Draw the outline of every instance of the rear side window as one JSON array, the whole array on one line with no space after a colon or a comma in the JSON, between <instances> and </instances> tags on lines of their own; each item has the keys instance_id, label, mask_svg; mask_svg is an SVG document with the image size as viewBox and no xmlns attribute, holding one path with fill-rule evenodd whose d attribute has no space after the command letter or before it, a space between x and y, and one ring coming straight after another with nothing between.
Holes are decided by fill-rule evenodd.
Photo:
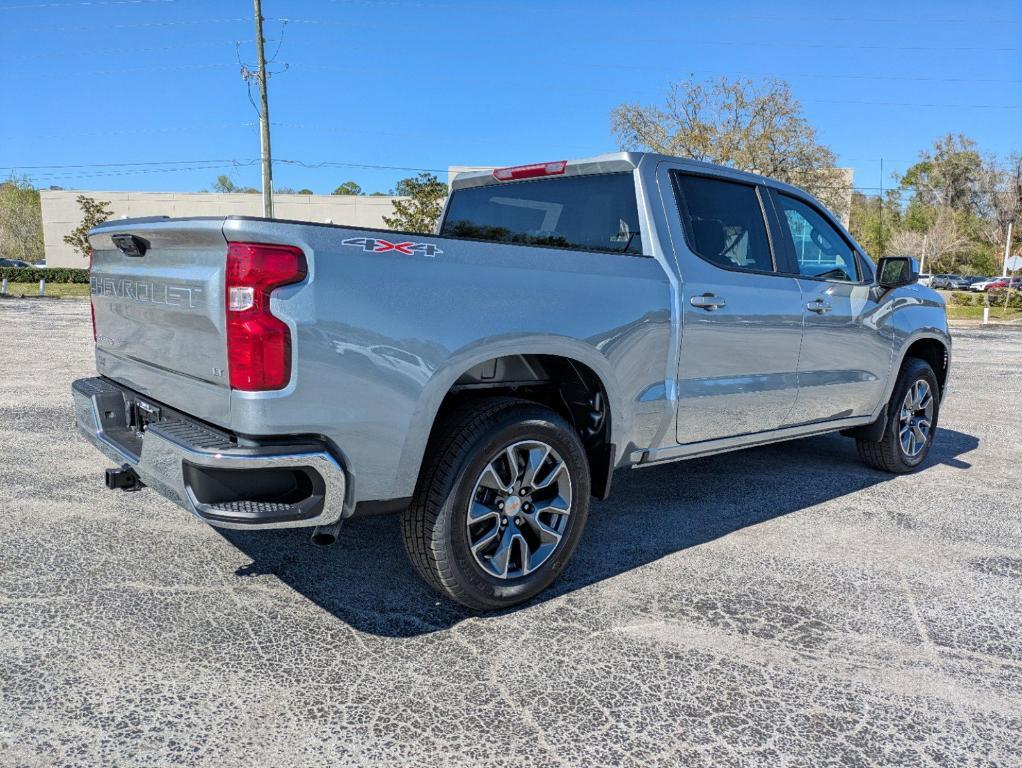
<instances>
[{"instance_id":1,"label":"rear side window","mask_svg":"<svg viewBox=\"0 0 1022 768\"><path fill-rule=\"evenodd\" d=\"M693 250L703 259L723 268L760 271L772 271L774 267L763 211L754 186L715 178L676 173L675 182L680 194L684 224Z\"/></svg>"},{"instance_id":2,"label":"rear side window","mask_svg":"<svg viewBox=\"0 0 1022 768\"><path fill-rule=\"evenodd\" d=\"M642 251L635 187L632 172L548 178L459 189L453 193L440 235L500 242L641 255Z\"/></svg>"},{"instance_id":3,"label":"rear side window","mask_svg":"<svg viewBox=\"0 0 1022 768\"><path fill-rule=\"evenodd\" d=\"M790 235L799 274L804 276L830 280L857 282L859 278L853 249L835 228L816 210L801 201L779 193L776 197L782 212L784 228Z\"/></svg>"}]
</instances>

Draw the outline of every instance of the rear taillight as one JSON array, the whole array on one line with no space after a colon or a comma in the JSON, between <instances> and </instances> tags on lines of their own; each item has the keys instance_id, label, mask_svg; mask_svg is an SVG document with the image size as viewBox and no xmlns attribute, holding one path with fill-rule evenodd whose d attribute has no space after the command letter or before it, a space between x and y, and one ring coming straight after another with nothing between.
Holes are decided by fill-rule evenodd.
<instances>
[{"instance_id":1,"label":"rear taillight","mask_svg":"<svg viewBox=\"0 0 1022 768\"><path fill-rule=\"evenodd\" d=\"M234 390L261 391L282 389L289 383L291 374L291 337L289 327L270 312L270 295L275 288L303 280L307 273L306 259L301 249L292 246L229 242L226 272L226 321L229 383Z\"/></svg>"},{"instance_id":2,"label":"rear taillight","mask_svg":"<svg viewBox=\"0 0 1022 768\"><path fill-rule=\"evenodd\" d=\"M94 343L98 340L97 336L95 314L92 290L91 289L91 274L93 263L93 253L90 248L88 255L88 266L90 282L90 292L89 296L90 300L90 311Z\"/></svg>"},{"instance_id":3,"label":"rear taillight","mask_svg":"<svg viewBox=\"0 0 1022 768\"><path fill-rule=\"evenodd\" d=\"M564 174L566 169L566 161L558 161L495 169L492 175L499 181L517 180Z\"/></svg>"}]
</instances>

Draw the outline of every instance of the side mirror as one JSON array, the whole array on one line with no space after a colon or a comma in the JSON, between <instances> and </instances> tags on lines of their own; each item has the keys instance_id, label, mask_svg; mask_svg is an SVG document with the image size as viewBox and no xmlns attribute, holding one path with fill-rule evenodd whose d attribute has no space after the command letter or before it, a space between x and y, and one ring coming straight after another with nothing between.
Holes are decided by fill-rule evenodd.
<instances>
[{"instance_id":1,"label":"side mirror","mask_svg":"<svg viewBox=\"0 0 1022 768\"><path fill-rule=\"evenodd\" d=\"M879 260L877 271L877 283L881 288L889 289L912 284L918 280L919 272L919 265L917 259L910 257L884 257Z\"/></svg>"}]
</instances>

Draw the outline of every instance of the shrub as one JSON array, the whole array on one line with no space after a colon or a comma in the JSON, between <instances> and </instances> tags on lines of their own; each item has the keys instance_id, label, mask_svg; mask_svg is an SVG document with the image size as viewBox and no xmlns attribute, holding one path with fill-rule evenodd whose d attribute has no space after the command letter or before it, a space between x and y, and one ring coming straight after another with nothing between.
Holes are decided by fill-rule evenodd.
<instances>
[{"instance_id":1,"label":"shrub","mask_svg":"<svg viewBox=\"0 0 1022 768\"><path fill-rule=\"evenodd\" d=\"M1007 292L1007 306L1010 308L1022 308L1022 292L1015 290L1008 291L1002 290L988 293L989 301L991 306L996 306L1001 307L1005 306L1005 295Z\"/></svg>"},{"instance_id":2,"label":"shrub","mask_svg":"<svg viewBox=\"0 0 1022 768\"><path fill-rule=\"evenodd\" d=\"M6 277L11 283L37 283L40 279L52 283L89 283L89 270L77 268L62 268L0 267L0 276Z\"/></svg>"},{"instance_id":3,"label":"shrub","mask_svg":"<svg viewBox=\"0 0 1022 768\"><path fill-rule=\"evenodd\" d=\"M981 306L985 304L986 300L986 294L978 292L953 292L950 296L950 304L958 306Z\"/></svg>"}]
</instances>

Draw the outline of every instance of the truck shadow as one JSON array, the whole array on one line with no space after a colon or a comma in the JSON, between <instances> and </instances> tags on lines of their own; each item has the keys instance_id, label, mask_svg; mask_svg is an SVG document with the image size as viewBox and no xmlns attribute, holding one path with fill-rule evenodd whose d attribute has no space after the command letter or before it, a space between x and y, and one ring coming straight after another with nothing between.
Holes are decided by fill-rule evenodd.
<instances>
[{"instance_id":1,"label":"truck shadow","mask_svg":"<svg viewBox=\"0 0 1022 768\"><path fill-rule=\"evenodd\" d=\"M594 503L585 534L571 564L552 587L525 605L536 605L675 553L748 527L889 481L891 476L865 467L858 459L853 441L834 434L689 461L617 473L611 500ZM357 519L344 529L336 546L322 550L309 544L309 530L250 532L220 530L221 535L253 560L236 572L239 578L271 574L358 631L389 637L408 637L443 630L474 614L439 597L421 582L408 562L401 543L396 515ZM966 470L972 465L958 458L979 446L977 437L942 428L921 473L938 464ZM906 510L891 522L908 527L916 524Z\"/></svg>"}]
</instances>

